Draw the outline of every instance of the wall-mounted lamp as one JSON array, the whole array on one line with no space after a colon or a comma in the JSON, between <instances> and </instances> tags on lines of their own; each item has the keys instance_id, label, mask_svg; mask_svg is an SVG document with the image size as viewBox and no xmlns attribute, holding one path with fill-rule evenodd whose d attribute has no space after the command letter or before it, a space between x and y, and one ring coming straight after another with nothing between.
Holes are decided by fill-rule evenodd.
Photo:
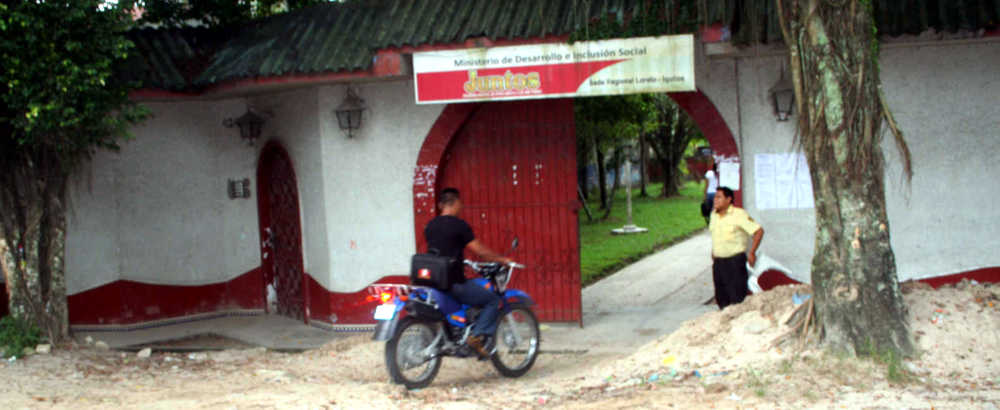
<instances>
[{"instance_id":1,"label":"wall-mounted lamp","mask_svg":"<svg viewBox=\"0 0 1000 410\"><path fill-rule=\"evenodd\" d=\"M248 109L246 113L236 119L230 118L224 120L223 125L228 128L238 127L241 139L247 142L248 145L253 146L255 141L260 137L263 127L266 121L265 118L257 114L252 110Z\"/></svg>"},{"instance_id":2,"label":"wall-mounted lamp","mask_svg":"<svg viewBox=\"0 0 1000 410\"><path fill-rule=\"evenodd\" d=\"M794 100L795 96L794 91L794 87L790 79L785 76L784 66L782 68L780 77L777 82L769 91L777 121L787 121L793 110Z\"/></svg>"},{"instance_id":3,"label":"wall-mounted lamp","mask_svg":"<svg viewBox=\"0 0 1000 410\"><path fill-rule=\"evenodd\" d=\"M247 178L240 180L228 179L228 194L230 199L246 198L250 198L251 193L250 190L250 180Z\"/></svg>"},{"instance_id":4,"label":"wall-mounted lamp","mask_svg":"<svg viewBox=\"0 0 1000 410\"><path fill-rule=\"evenodd\" d=\"M344 100L334 111L338 121L339 128L347 133L349 139L353 137L353 132L361 127L362 123L362 114L367 109L364 104L364 100L357 96L352 88L348 87L346 96Z\"/></svg>"}]
</instances>

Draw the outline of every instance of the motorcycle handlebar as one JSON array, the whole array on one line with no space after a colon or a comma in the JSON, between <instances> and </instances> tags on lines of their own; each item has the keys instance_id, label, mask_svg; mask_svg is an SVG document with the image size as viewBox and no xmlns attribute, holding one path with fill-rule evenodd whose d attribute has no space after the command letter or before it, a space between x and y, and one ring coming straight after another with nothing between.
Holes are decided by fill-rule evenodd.
<instances>
[{"instance_id":1,"label":"motorcycle handlebar","mask_svg":"<svg viewBox=\"0 0 1000 410\"><path fill-rule=\"evenodd\" d=\"M466 259L462 262L471 267L475 270L479 270L484 267L497 265L497 262L477 262ZM505 265L511 268L523 269L527 267L526 266L515 262L511 262Z\"/></svg>"}]
</instances>

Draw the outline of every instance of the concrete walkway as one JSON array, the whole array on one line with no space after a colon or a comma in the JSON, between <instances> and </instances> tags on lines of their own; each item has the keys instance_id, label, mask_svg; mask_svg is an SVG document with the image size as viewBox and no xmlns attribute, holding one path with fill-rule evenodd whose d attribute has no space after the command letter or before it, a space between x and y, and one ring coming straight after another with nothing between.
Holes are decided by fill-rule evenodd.
<instances>
[{"instance_id":1,"label":"concrete walkway","mask_svg":"<svg viewBox=\"0 0 1000 410\"><path fill-rule=\"evenodd\" d=\"M649 256L582 290L583 328L576 324L542 324L542 352L627 352L676 329L685 321L716 309L715 305L702 305L714 294L711 280L710 237L707 232L702 232L675 245ZM90 335L94 340L103 340L113 349L210 333L273 349L293 350L317 348L338 337L347 337L350 333L333 332L305 325L300 321L274 315L226 316L130 331L75 332L75 337L81 341Z\"/></svg>"},{"instance_id":2,"label":"concrete walkway","mask_svg":"<svg viewBox=\"0 0 1000 410\"><path fill-rule=\"evenodd\" d=\"M549 351L628 352L675 330L685 321L717 309L715 304L703 305L714 293L711 277L710 236L706 230L675 245L651 255L584 289L582 294L583 316L583 329L575 324L543 324L542 350Z\"/></svg>"},{"instance_id":3,"label":"concrete walkway","mask_svg":"<svg viewBox=\"0 0 1000 410\"><path fill-rule=\"evenodd\" d=\"M344 337L348 334L341 334L306 325L301 321L278 315L263 315L226 316L128 331L74 331L74 337L79 341L83 341L89 336L95 341L104 341L109 347L118 349L133 346L178 339L204 334L212 334L240 341L249 344L276 350L300 350L317 348L338 337Z\"/></svg>"}]
</instances>

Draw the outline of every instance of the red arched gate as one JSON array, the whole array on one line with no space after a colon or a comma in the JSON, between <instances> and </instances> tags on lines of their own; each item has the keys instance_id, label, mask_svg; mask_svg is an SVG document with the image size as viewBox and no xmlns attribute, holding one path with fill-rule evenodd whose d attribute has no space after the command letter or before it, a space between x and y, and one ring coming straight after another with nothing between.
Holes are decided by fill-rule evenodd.
<instances>
[{"instance_id":1,"label":"red arched gate","mask_svg":"<svg viewBox=\"0 0 1000 410\"><path fill-rule=\"evenodd\" d=\"M449 115L456 124L448 130L436 124L435 129L452 137L429 135L423 150L446 147L438 165L419 162L415 184L418 250L425 250L422 228L432 216L434 192L449 186L460 189L465 207L462 216L473 228L477 237L495 251L507 252L514 236L520 237L520 245L512 257L529 267L516 275L510 286L527 291L537 301L536 312L543 321L581 321L581 296L576 189L576 146L572 99L545 99L528 101L500 102L447 108L441 119L448 121ZM422 159L436 156L421 152Z\"/></svg>"}]
</instances>

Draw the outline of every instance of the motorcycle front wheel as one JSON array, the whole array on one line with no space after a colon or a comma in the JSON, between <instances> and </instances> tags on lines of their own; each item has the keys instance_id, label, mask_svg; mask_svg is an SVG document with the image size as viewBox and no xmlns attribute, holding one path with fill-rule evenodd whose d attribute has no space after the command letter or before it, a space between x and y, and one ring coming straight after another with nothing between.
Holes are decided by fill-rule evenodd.
<instances>
[{"instance_id":1,"label":"motorcycle front wheel","mask_svg":"<svg viewBox=\"0 0 1000 410\"><path fill-rule=\"evenodd\" d=\"M405 385L408 389L416 389L426 387L432 382L439 370L441 363L441 356L431 356L437 353L435 348L429 348L435 339L437 324L430 322L417 320L411 317L406 317L399 323L396 333L386 344L385 357L387 368L394 382Z\"/></svg>"},{"instance_id":2,"label":"motorcycle front wheel","mask_svg":"<svg viewBox=\"0 0 1000 410\"><path fill-rule=\"evenodd\" d=\"M530 309L525 306L517 306L500 316L496 334L496 351L491 357L492 365L505 377L519 377L526 373L533 365L539 353L540 339L539 325L536 317Z\"/></svg>"}]
</instances>

